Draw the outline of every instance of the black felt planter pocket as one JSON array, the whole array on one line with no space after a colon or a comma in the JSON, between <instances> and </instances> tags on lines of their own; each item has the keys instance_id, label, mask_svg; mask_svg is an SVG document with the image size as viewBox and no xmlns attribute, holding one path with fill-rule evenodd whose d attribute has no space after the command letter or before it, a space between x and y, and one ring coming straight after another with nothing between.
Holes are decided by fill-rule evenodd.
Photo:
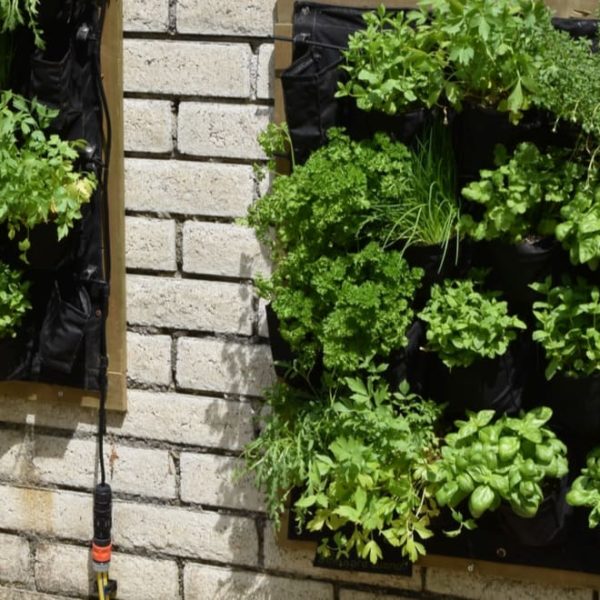
<instances>
[{"instance_id":1,"label":"black felt planter pocket","mask_svg":"<svg viewBox=\"0 0 600 600\"><path fill-rule=\"evenodd\" d=\"M290 376L289 369L286 365L290 365L297 357L295 353L288 343L281 334L280 329L280 320L270 304L267 304L265 308L269 333L269 341L276 375L294 387L302 389L310 389L307 383L301 376ZM323 371L322 359L318 358L315 365L309 375L310 384L314 387L318 387Z\"/></svg>"},{"instance_id":2,"label":"black felt planter pocket","mask_svg":"<svg viewBox=\"0 0 600 600\"><path fill-rule=\"evenodd\" d=\"M52 108L60 110L59 114L53 122L51 127L52 131L61 133L69 129L78 118L82 112L75 107L72 82L75 68L75 56L70 46L65 49L64 54L55 60L47 57L40 51L36 51L30 60L30 95Z\"/></svg>"},{"instance_id":3,"label":"black felt planter pocket","mask_svg":"<svg viewBox=\"0 0 600 600\"><path fill-rule=\"evenodd\" d=\"M528 286L532 283L542 281L549 275L553 274L560 256L560 248L554 240L544 239L534 243L524 242L514 245L497 242L489 244L489 258L492 268L490 286L501 291L510 304L517 307L530 307L536 298L536 293Z\"/></svg>"},{"instance_id":4,"label":"black felt planter pocket","mask_svg":"<svg viewBox=\"0 0 600 600\"><path fill-rule=\"evenodd\" d=\"M511 151L519 142L530 141L542 146L546 145L552 138L548 121L544 114L536 111L530 111L524 115L519 125L513 125L509 120L508 113L489 108L473 105L466 105L462 112L457 115L454 121L454 134L457 164L459 179L462 183L473 180L478 179L480 170L494 168L494 157L496 144L501 144Z\"/></svg>"},{"instance_id":5,"label":"black felt planter pocket","mask_svg":"<svg viewBox=\"0 0 600 600\"><path fill-rule=\"evenodd\" d=\"M299 165L306 161L310 153L325 143L327 130L338 123L338 101L334 98L341 72L339 68L341 59L323 67L320 63L320 56L317 51L311 51L297 59L281 76L283 90L287 123L292 141L296 161Z\"/></svg>"},{"instance_id":6,"label":"black felt planter pocket","mask_svg":"<svg viewBox=\"0 0 600 600\"><path fill-rule=\"evenodd\" d=\"M559 436L563 433L572 437L582 444L600 442L600 375L578 378L569 378L558 372L545 386L545 400L553 411L552 425Z\"/></svg>"},{"instance_id":7,"label":"black felt planter pocket","mask_svg":"<svg viewBox=\"0 0 600 600\"><path fill-rule=\"evenodd\" d=\"M466 410L494 410L499 414L516 414L521 407L524 375L522 365L517 359L517 351L510 350L502 356L492 359L482 359L467 367L455 367L449 370L436 355L428 355L427 382L426 388L430 397L440 403L447 403L446 414L451 419L463 417Z\"/></svg>"},{"instance_id":8,"label":"black felt planter pocket","mask_svg":"<svg viewBox=\"0 0 600 600\"><path fill-rule=\"evenodd\" d=\"M47 368L67 374L71 372L81 346L87 324L91 316L92 308L89 295L85 287L79 287L68 299L64 297L58 284L56 284L49 301L46 315L41 329L38 353L35 361L37 370Z\"/></svg>"},{"instance_id":9,"label":"black felt planter pocket","mask_svg":"<svg viewBox=\"0 0 600 600\"><path fill-rule=\"evenodd\" d=\"M433 112L428 109L422 108L391 116L380 112L366 112L358 109L354 100L350 98L340 104L340 120L352 138L357 140L370 139L378 132L385 132L392 140L409 145L433 122Z\"/></svg>"},{"instance_id":10,"label":"black felt planter pocket","mask_svg":"<svg viewBox=\"0 0 600 600\"><path fill-rule=\"evenodd\" d=\"M503 529L514 539L524 546L541 547L558 541L559 535L563 530L568 516L572 511L566 501L566 494L568 490L567 478L564 478L553 492L545 498L541 504L535 517L531 518L523 518L514 513L509 506L502 504L498 510L498 515Z\"/></svg>"}]
</instances>

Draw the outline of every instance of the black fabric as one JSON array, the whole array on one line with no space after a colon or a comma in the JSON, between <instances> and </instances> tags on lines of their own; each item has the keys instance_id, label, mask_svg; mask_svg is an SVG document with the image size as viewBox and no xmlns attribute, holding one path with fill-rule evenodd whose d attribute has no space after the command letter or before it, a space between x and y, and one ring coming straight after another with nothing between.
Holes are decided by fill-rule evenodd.
<instances>
[{"instance_id":1,"label":"black fabric","mask_svg":"<svg viewBox=\"0 0 600 600\"><path fill-rule=\"evenodd\" d=\"M65 140L84 140L87 146L82 152L76 168L96 174L99 184L90 201L82 207L82 218L62 241L57 240L56 228L52 223L34 228L30 236L32 246L28 253L29 263L23 276L31 282L32 308L16 338L0 340L0 379L39 381L96 391L100 390L108 287L103 246L103 204L106 200L103 183L103 126L97 55L101 37L98 5L85 0L52 0L41 4L39 17L46 44L44 51L34 47L31 37L25 30L16 34L17 49L12 87L15 91L58 110L59 114L49 129ZM26 266L18 259L17 240L9 241L0 229L0 259L21 270Z\"/></svg>"}]
</instances>

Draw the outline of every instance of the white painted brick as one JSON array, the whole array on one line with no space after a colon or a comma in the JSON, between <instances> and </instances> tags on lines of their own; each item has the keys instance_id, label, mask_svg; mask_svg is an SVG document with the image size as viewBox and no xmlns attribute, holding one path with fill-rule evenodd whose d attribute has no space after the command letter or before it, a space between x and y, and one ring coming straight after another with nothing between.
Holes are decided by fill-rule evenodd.
<instances>
[{"instance_id":1,"label":"white painted brick","mask_svg":"<svg viewBox=\"0 0 600 600\"><path fill-rule=\"evenodd\" d=\"M118 580L118 597L130 600L146 600L150 598L175 599L179 594L179 577L177 564L173 561L137 557L114 552L111 563L111 578ZM88 597L89 589L95 585L94 575L89 568L89 548L56 544L43 543L38 546L36 554L36 580L38 588L46 592L78 595Z\"/></svg>"},{"instance_id":2,"label":"white painted brick","mask_svg":"<svg viewBox=\"0 0 600 600\"><path fill-rule=\"evenodd\" d=\"M27 540L12 535L0 534L0 580L6 582L28 584L31 580L31 566L29 545Z\"/></svg>"},{"instance_id":3,"label":"white painted brick","mask_svg":"<svg viewBox=\"0 0 600 600\"><path fill-rule=\"evenodd\" d=\"M162 153L172 152L173 142L174 119L170 102L153 100L137 99L124 99L124 142L126 151L132 151Z\"/></svg>"},{"instance_id":4,"label":"white painted brick","mask_svg":"<svg viewBox=\"0 0 600 600\"><path fill-rule=\"evenodd\" d=\"M257 92L257 97L260 99L269 99L273 98L274 64L273 65L274 50L274 46L271 44L260 45L258 56L258 69Z\"/></svg>"},{"instance_id":5,"label":"white painted brick","mask_svg":"<svg viewBox=\"0 0 600 600\"><path fill-rule=\"evenodd\" d=\"M127 278L127 315L130 324L165 327L201 331L213 331L221 333L234 333L248 335L252 334L252 323L255 315L252 305L252 294L250 286L230 283L132 275Z\"/></svg>"},{"instance_id":6,"label":"white painted brick","mask_svg":"<svg viewBox=\"0 0 600 600\"><path fill-rule=\"evenodd\" d=\"M125 159L125 195L127 208L131 210L148 211L160 213L185 214L203 216L236 217L245 215L248 207L252 202L254 192L253 173L250 166L163 160Z\"/></svg>"},{"instance_id":7,"label":"white painted brick","mask_svg":"<svg viewBox=\"0 0 600 600\"><path fill-rule=\"evenodd\" d=\"M77 487L88 488L93 484L96 465L97 445L95 440L82 440L52 436L31 435L30 432L6 431L2 437L0 465L0 475L6 479L19 480L31 483L66 485ZM163 450L133 448L121 445L116 440L105 440L105 457L108 468L108 478L115 491L161 498L176 498L175 468L170 454Z\"/></svg>"},{"instance_id":8,"label":"white painted brick","mask_svg":"<svg viewBox=\"0 0 600 600\"><path fill-rule=\"evenodd\" d=\"M144 335L133 333L127 333L128 365L128 376L137 383L167 385L171 383L171 340L168 336L156 335Z\"/></svg>"},{"instance_id":9,"label":"white painted brick","mask_svg":"<svg viewBox=\"0 0 600 600\"><path fill-rule=\"evenodd\" d=\"M342 589L340 592L339 600L410 600L407 596L390 595L385 595L377 593L362 592L354 590Z\"/></svg>"},{"instance_id":10,"label":"white painted brick","mask_svg":"<svg viewBox=\"0 0 600 600\"><path fill-rule=\"evenodd\" d=\"M301 576L321 577L353 584L367 585L389 589L419 591L422 587L422 570L418 567L413 567L413 575L409 577L398 575L364 573L314 567L313 563L317 545L305 542L296 544L292 543L282 547L278 542L278 534L274 530L273 526L269 524L265 530L264 551L265 568Z\"/></svg>"},{"instance_id":11,"label":"white painted brick","mask_svg":"<svg viewBox=\"0 0 600 600\"><path fill-rule=\"evenodd\" d=\"M62 491L58 492L0 485L0 529L15 531L25 531L35 534L88 541L92 533L92 494L84 494Z\"/></svg>"},{"instance_id":12,"label":"white painted brick","mask_svg":"<svg viewBox=\"0 0 600 600\"><path fill-rule=\"evenodd\" d=\"M329 584L311 581L292 580L255 573L244 572L203 565L186 564L184 574L184 580L185 600L198 600L202 598L213 600L239 600L243 599L260 600L324 600L333 600L333 587Z\"/></svg>"},{"instance_id":13,"label":"white painted brick","mask_svg":"<svg viewBox=\"0 0 600 600\"><path fill-rule=\"evenodd\" d=\"M240 479L235 477L236 472L242 468L244 463L239 459L208 454L200 454L182 453L181 458L181 498L185 502L257 511L264 511L262 496L254 486L252 476L246 476Z\"/></svg>"},{"instance_id":14,"label":"white painted brick","mask_svg":"<svg viewBox=\"0 0 600 600\"><path fill-rule=\"evenodd\" d=\"M139 438L230 450L241 450L253 437L253 410L249 403L205 397L150 392L141 390L130 390L128 397L128 412L124 415L109 414L109 432Z\"/></svg>"},{"instance_id":15,"label":"white painted brick","mask_svg":"<svg viewBox=\"0 0 600 600\"><path fill-rule=\"evenodd\" d=\"M167 32L169 16L168 14L169 4L167 0L126 0L123 4L123 18L124 22L123 26L125 31L142 32Z\"/></svg>"},{"instance_id":16,"label":"white painted brick","mask_svg":"<svg viewBox=\"0 0 600 600\"><path fill-rule=\"evenodd\" d=\"M176 226L175 221L163 219L155 219L132 217L126 217L126 266L131 269L141 269L165 271L173 271L177 270L176 253Z\"/></svg>"},{"instance_id":17,"label":"white painted brick","mask_svg":"<svg viewBox=\"0 0 600 600\"><path fill-rule=\"evenodd\" d=\"M266 387L273 383L274 377L270 349L265 345L249 345L210 339L201 339L183 338L178 341L177 383L185 389L204 390L259 396Z\"/></svg>"},{"instance_id":18,"label":"white painted brick","mask_svg":"<svg viewBox=\"0 0 600 600\"><path fill-rule=\"evenodd\" d=\"M251 229L234 225L213 223L191 222L185 222L183 232L183 268L185 272L232 277L250 278L258 274L269 276L271 271L268 255L268 249L261 245Z\"/></svg>"},{"instance_id":19,"label":"white painted brick","mask_svg":"<svg viewBox=\"0 0 600 600\"><path fill-rule=\"evenodd\" d=\"M250 68L252 53L249 44L227 44L127 39L124 44L124 87L127 92L146 92L183 95L246 98L250 95Z\"/></svg>"},{"instance_id":20,"label":"white painted brick","mask_svg":"<svg viewBox=\"0 0 600 600\"><path fill-rule=\"evenodd\" d=\"M266 312L266 307L267 301L262 298L259 300L258 313L258 335L265 338L269 338L269 332L267 319Z\"/></svg>"},{"instance_id":21,"label":"white painted brick","mask_svg":"<svg viewBox=\"0 0 600 600\"><path fill-rule=\"evenodd\" d=\"M455 571L432 568L427 568L425 587L426 591L476 600L593 600L593 594L592 590L576 589L567 589L534 583L519 582L500 578L490 577L464 571Z\"/></svg>"},{"instance_id":22,"label":"white painted brick","mask_svg":"<svg viewBox=\"0 0 600 600\"><path fill-rule=\"evenodd\" d=\"M177 30L182 33L217 35L262 36L272 35L274 19L273 15L275 0L246 0L242 3L238 0L179 0L177 7Z\"/></svg>"},{"instance_id":23,"label":"white painted brick","mask_svg":"<svg viewBox=\"0 0 600 600\"><path fill-rule=\"evenodd\" d=\"M258 558L258 539L254 520L244 517L236 517L178 507L145 505L128 503L117 503L115 507L114 528L115 543L123 548L165 553L172 555L237 564L256 566Z\"/></svg>"},{"instance_id":24,"label":"white painted brick","mask_svg":"<svg viewBox=\"0 0 600 600\"><path fill-rule=\"evenodd\" d=\"M221 104L184 102L180 106L178 125L178 147L183 154L211 157L223 157L247 159L262 159L264 155L257 141L257 136L268 124L270 116L270 108L245 105L225 105Z\"/></svg>"}]
</instances>

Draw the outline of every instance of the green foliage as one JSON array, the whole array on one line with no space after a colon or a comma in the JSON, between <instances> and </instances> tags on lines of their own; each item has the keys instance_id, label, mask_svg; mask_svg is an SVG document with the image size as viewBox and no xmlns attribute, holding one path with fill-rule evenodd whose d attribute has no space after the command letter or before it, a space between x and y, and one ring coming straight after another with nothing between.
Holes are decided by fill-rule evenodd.
<instances>
[{"instance_id":1,"label":"green foliage","mask_svg":"<svg viewBox=\"0 0 600 600\"><path fill-rule=\"evenodd\" d=\"M588 519L589 528L596 528L600 522L600 447L597 447L588 454L585 467L581 470L581 475L575 479L566 497L567 501L570 505L578 507L583 506L591 509Z\"/></svg>"},{"instance_id":2,"label":"green foliage","mask_svg":"<svg viewBox=\"0 0 600 600\"><path fill-rule=\"evenodd\" d=\"M471 280L447 280L441 284L436 284L432 287L430 299L419 316L427 323L427 349L436 352L447 367L467 367L482 358L492 358L503 355L506 351L510 342L516 338L517 330L526 328L525 324L515 316L509 316L506 302L497 300L498 292L477 291L475 282Z\"/></svg>"},{"instance_id":3,"label":"green foliage","mask_svg":"<svg viewBox=\"0 0 600 600\"><path fill-rule=\"evenodd\" d=\"M43 41L41 37L41 32L38 26L37 19L39 0L0 0L0 33L9 32L13 31L20 26L26 26L34 33L35 44L39 47L43 47Z\"/></svg>"},{"instance_id":4,"label":"green foliage","mask_svg":"<svg viewBox=\"0 0 600 600\"><path fill-rule=\"evenodd\" d=\"M480 174L481 179L470 184L462 190L463 197L484 207L484 213L478 222L470 215L463 215L461 219L461 229L476 240L490 240L500 238L508 242L518 242L532 235L546 235L554 233L561 206L570 201L580 180L585 177L586 169L581 165L567 160L564 152L543 153L532 143L521 143L510 157L503 146L498 146L496 150L496 170L482 170Z\"/></svg>"},{"instance_id":5,"label":"green foliage","mask_svg":"<svg viewBox=\"0 0 600 600\"><path fill-rule=\"evenodd\" d=\"M256 202L249 211L248 222L257 232L262 241L272 247L275 260L291 251L316 259L323 254L330 255L339 250L353 250L357 248L357 238L366 241L380 237L381 232L369 222L375 206L399 201L410 189L410 152L403 144L393 143L385 134L378 134L372 141L354 142L339 129L329 129L329 144L314 152L305 164L296 167L290 176L275 178L271 191Z\"/></svg>"},{"instance_id":6,"label":"green foliage","mask_svg":"<svg viewBox=\"0 0 600 600\"><path fill-rule=\"evenodd\" d=\"M494 411L467 412L467 421L456 421L457 430L447 435L441 451L441 458L430 465L429 478L439 506L450 506L458 515L459 523L473 526L473 522L468 522L456 507L468 498L469 512L474 519L478 519L487 511L495 511L504 500L518 516L530 518L534 517L544 497L543 484L564 476L568 470L565 446L545 424L550 420L553 411L546 407L539 407L514 419L504 415L493 423Z\"/></svg>"},{"instance_id":7,"label":"green foliage","mask_svg":"<svg viewBox=\"0 0 600 600\"><path fill-rule=\"evenodd\" d=\"M426 488L426 466L435 453L436 439L434 428L441 410L438 406L409 393L405 383L399 392L392 393L380 375L386 366L371 367L367 379L347 378L341 385L312 400L294 398L290 389L284 403L269 398L271 409L260 437L245 450L249 469L255 472L258 484L267 490L269 514L275 516L283 507L283 500L291 485L302 485L303 492L296 505L299 527L324 534L319 551L327 556L333 552L339 557L352 553L376 563L382 556L379 540L385 539L413 561L426 552L421 542L431 536L430 519L437 514L437 508Z\"/></svg>"},{"instance_id":8,"label":"green foliage","mask_svg":"<svg viewBox=\"0 0 600 600\"><path fill-rule=\"evenodd\" d=\"M456 197L456 174L451 135L448 127L437 121L417 141L417 147L411 154L411 176L408 181L410 188L397 203L391 202L376 208L378 220L385 235L385 243L395 246L402 244L405 248L412 245L429 246L441 246L446 254L451 238L456 239L458 253L460 204Z\"/></svg>"},{"instance_id":9,"label":"green foliage","mask_svg":"<svg viewBox=\"0 0 600 600\"><path fill-rule=\"evenodd\" d=\"M337 97L351 96L356 98L357 106L365 111L376 110L392 114L423 105L431 107L437 103L444 89L445 79L446 58L437 41L435 33L428 23L425 13L416 11L400 12L395 16L388 15L382 5L376 12L364 13L366 28L353 34L348 40L348 49L344 54L348 63L343 67L349 74L349 82L340 85Z\"/></svg>"},{"instance_id":10,"label":"green foliage","mask_svg":"<svg viewBox=\"0 0 600 600\"><path fill-rule=\"evenodd\" d=\"M22 321L24 314L32 307L28 299L29 283L21 281L21 273L12 269L7 265L0 262L0 339L9 336L14 337L18 328Z\"/></svg>"},{"instance_id":11,"label":"green foliage","mask_svg":"<svg viewBox=\"0 0 600 600\"><path fill-rule=\"evenodd\" d=\"M569 252L570 259L573 264L586 264L593 270L597 269L600 264L600 185L597 178L593 182L581 184L569 202L562 206L560 212L560 221L555 230L556 237Z\"/></svg>"},{"instance_id":12,"label":"green foliage","mask_svg":"<svg viewBox=\"0 0 600 600\"><path fill-rule=\"evenodd\" d=\"M386 356L392 349L405 347L407 343L406 331L414 316L411 301L423 275L422 269L411 269L398 251L385 251L374 241L360 251L336 256L324 255L311 262L300 252L290 252L279 264L268 287L272 300L272 305L282 324L281 333L296 351L303 368L310 369L320 349L323 351L323 361L327 368L347 372L355 370L363 358L372 354Z\"/></svg>"},{"instance_id":13,"label":"green foliage","mask_svg":"<svg viewBox=\"0 0 600 600\"><path fill-rule=\"evenodd\" d=\"M76 219L81 217L81 204L88 201L96 185L96 181L93 175L80 174L74 170L74 162L77 157L76 143L63 141L56 135L47 136L43 131L57 114L36 101L29 101L9 91L0 94L0 222L7 225L9 238L13 239L21 229L25 229L26 235L19 245L24 261L29 247L28 231L39 224L51 222L56 224L58 239L65 237Z\"/></svg>"},{"instance_id":14,"label":"green foliage","mask_svg":"<svg viewBox=\"0 0 600 600\"><path fill-rule=\"evenodd\" d=\"M589 284L580 277L575 283L566 278L561 286L552 287L551 277L541 283L531 284L534 290L544 295L544 299L534 303L533 310L536 321L536 329L533 334L533 339L541 344L544 349L548 363L545 377L549 380L559 371L567 376L577 378L600 373L600 287Z\"/></svg>"}]
</instances>

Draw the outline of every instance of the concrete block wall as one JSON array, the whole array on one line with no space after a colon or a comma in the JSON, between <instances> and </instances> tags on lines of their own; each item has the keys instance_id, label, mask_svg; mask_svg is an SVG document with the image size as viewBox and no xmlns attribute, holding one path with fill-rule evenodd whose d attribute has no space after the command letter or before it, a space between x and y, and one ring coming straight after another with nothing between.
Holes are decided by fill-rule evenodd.
<instances>
[{"instance_id":1,"label":"concrete block wall","mask_svg":"<svg viewBox=\"0 0 600 600\"><path fill-rule=\"evenodd\" d=\"M247 480L233 481L240 450L255 434L253 419L261 390L273 377L261 304L251 286L255 274L268 271L268 260L251 232L236 224L259 192L251 166L261 155L255 136L268 123L272 109L270 77L274 0L125 0L125 79L127 250L129 338L129 411L125 416L110 415L106 454L109 476L115 493L114 530L116 552L113 565L122 600L359 600L425 598L464 598L494 600L598 600L594 590L569 590L434 569L416 569L412 577L362 574L314 568L310 549L280 547L263 511L262 497ZM94 412L64 404L41 404L0 397L0 600L88 599L93 589L88 555L96 449Z\"/></svg>"}]
</instances>

